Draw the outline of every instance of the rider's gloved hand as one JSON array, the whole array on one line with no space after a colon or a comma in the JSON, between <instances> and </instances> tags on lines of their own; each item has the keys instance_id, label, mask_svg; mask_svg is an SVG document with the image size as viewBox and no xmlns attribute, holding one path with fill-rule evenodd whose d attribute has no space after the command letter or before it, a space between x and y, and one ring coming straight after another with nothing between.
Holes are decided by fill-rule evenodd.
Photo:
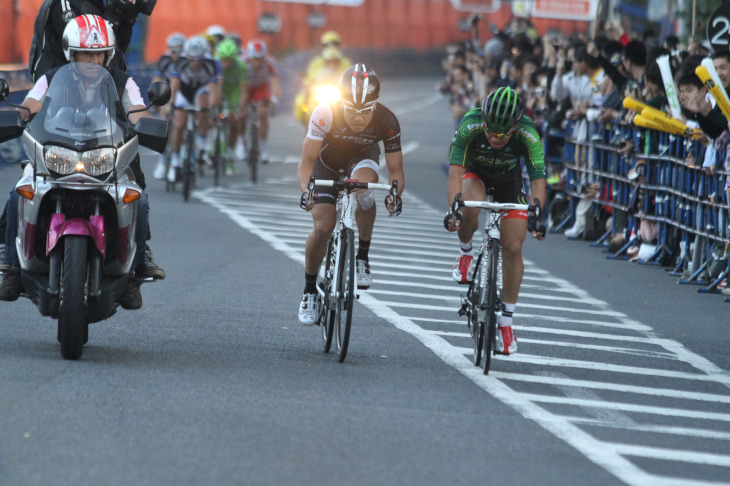
<instances>
[{"instance_id":1,"label":"rider's gloved hand","mask_svg":"<svg viewBox=\"0 0 730 486\"><path fill-rule=\"evenodd\" d=\"M443 222L445 229L452 232L457 230L459 226L463 219L462 215L458 212L454 213L451 209L446 215Z\"/></svg>"},{"instance_id":2,"label":"rider's gloved hand","mask_svg":"<svg viewBox=\"0 0 730 486\"><path fill-rule=\"evenodd\" d=\"M400 196L396 195L395 198L395 203L393 203L393 198L390 194L385 197L385 204L386 208L391 215L397 216L401 214L402 210L402 200Z\"/></svg>"},{"instance_id":3,"label":"rider's gloved hand","mask_svg":"<svg viewBox=\"0 0 730 486\"><path fill-rule=\"evenodd\" d=\"M536 237L539 239L543 239L546 234L546 227L541 221L541 208L539 199L534 198L533 203L528 208L527 230L531 233L536 233Z\"/></svg>"},{"instance_id":4,"label":"rider's gloved hand","mask_svg":"<svg viewBox=\"0 0 730 486\"><path fill-rule=\"evenodd\" d=\"M313 207L314 203L314 200L317 196L313 194L311 201L309 198L309 193L307 192L303 192L300 198L300 208L304 209L306 211L311 211Z\"/></svg>"}]
</instances>

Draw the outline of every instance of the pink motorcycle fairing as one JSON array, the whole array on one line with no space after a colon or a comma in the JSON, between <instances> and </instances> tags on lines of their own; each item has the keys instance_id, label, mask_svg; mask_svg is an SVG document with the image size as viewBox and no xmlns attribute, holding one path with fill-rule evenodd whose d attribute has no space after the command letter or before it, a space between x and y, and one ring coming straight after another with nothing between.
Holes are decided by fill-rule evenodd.
<instances>
[{"instance_id":1,"label":"pink motorcycle fairing","mask_svg":"<svg viewBox=\"0 0 730 486\"><path fill-rule=\"evenodd\" d=\"M52 215L47 239L46 250L46 256L53 250L60 240L61 237L67 235L77 235L90 236L94 241L96 247L104 259L106 255L106 239L104 221L103 216L91 215L88 221L80 218L74 218L66 221L64 214L56 213Z\"/></svg>"}]
</instances>

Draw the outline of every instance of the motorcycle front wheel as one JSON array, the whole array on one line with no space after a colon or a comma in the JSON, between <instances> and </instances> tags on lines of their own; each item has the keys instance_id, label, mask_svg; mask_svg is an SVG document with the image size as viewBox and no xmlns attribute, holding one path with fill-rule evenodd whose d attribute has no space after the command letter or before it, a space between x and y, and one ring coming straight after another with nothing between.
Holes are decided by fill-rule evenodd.
<instances>
[{"instance_id":1,"label":"motorcycle front wheel","mask_svg":"<svg viewBox=\"0 0 730 486\"><path fill-rule=\"evenodd\" d=\"M59 306L58 335L61 345L61 354L64 359L75 360L81 358L83 347L88 331L87 307L88 285L87 238L82 236L66 236L64 243L64 254L61 269L60 301Z\"/></svg>"}]
</instances>

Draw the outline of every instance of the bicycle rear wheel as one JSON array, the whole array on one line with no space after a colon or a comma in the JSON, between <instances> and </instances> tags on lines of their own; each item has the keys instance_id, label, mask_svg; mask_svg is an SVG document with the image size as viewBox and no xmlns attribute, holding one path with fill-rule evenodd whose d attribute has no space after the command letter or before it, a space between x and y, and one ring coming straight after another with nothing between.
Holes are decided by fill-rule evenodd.
<instances>
[{"instance_id":1,"label":"bicycle rear wheel","mask_svg":"<svg viewBox=\"0 0 730 486\"><path fill-rule=\"evenodd\" d=\"M484 348L483 370L485 375L489 373L492 355L495 354L496 346L497 319L500 305L501 305L500 298L501 290L499 287L498 277L501 247L499 241L495 240L491 240L488 245L488 249L486 289L486 304L484 316L484 324L487 330Z\"/></svg>"},{"instance_id":2,"label":"bicycle rear wheel","mask_svg":"<svg viewBox=\"0 0 730 486\"><path fill-rule=\"evenodd\" d=\"M340 234L341 242L340 248L341 254L337 271L337 298L335 326L336 345L339 362L343 362L346 356L348 348L354 302L354 289L356 285L355 274L354 231L348 227Z\"/></svg>"},{"instance_id":3,"label":"bicycle rear wheel","mask_svg":"<svg viewBox=\"0 0 730 486\"><path fill-rule=\"evenodd\" d=\"M325 353L328 353L331 347L336 314L330 310L330 299L333 280L333 270L335 262L335 239L332 235L328 242L328 247L325 262L325 269L324 278L319 283L320 287L324 294L319 320L319 325L321 326L323 342L323 349Z\"/></svg>"},{"instance_id":4,"label":"bicycle rear wheel","mask_svg":"<svg viewBox=\"0 0 730 486\"><path fill-rule=\"evenodd\" d=\"M477 259L474 271L474 277L471 282L467 294L467 298L469 307L468 314L468 323L473 340L473 362L475 366L480 366L484 333L484 320L478 317L484 313L480 311L480 306L484 299L484 289L482 285L481 272L484 271L481 264L482 258L482 254L480 254Z\"/></svg>"}]
</instances>

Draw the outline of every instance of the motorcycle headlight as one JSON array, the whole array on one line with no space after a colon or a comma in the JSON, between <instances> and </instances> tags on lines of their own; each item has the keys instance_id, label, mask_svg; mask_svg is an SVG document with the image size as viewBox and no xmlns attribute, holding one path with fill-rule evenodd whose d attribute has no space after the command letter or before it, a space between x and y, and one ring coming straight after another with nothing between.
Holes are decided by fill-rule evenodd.
<instances>
[{"instance_id":1,"label":"motorcycle headlight","mask_svg":"<svg viewBox=\"0 0 730 486\"><path fill-rule=\"evenodd\" d=\"M322 85L315 89L314 97L318 104L330 104L334 102L340 98L340 92L338 87L333 85Z\"/></svg>"},{"instance_id":2,"label":"motorcycle headlight","mask_svg":"<svg viewBox=\"0 0 730 486\"><path fill-rule=\"evenodd\" d=\"M81 159L84 168L84 172L92 176L97 176L113 171L115 160L115 150L111 148L101 148L85 152L81 154Z\"/></svg>"},{"instance_id":3,"label":"motorcycle headlight","mask_svg":"<svg viewBox=\"0 0 730 486\"><path fill-rule=\"evenodd\" d=\"M44 158L47 168L51 171L62 175L66 175L74 172L75 167L78 160L78 153L69 149L61 147L50 146L44 149Z\"/></svg>"},{"instance_id":4,"label":"motorcycle headlight","mask_svg":"<svg viewBox=\"0 0 730 486\"><path fill-rule=\"evenodd\" d=\"M46 165L50 171L63 175L67 175L76 172L80 172L92 176L97 176L113 171L115 160L115 150L112 148L100 148L80 153L66 148L54 146L49 146L44 149L44 156Z\"/></svg>"}]
</instances>

